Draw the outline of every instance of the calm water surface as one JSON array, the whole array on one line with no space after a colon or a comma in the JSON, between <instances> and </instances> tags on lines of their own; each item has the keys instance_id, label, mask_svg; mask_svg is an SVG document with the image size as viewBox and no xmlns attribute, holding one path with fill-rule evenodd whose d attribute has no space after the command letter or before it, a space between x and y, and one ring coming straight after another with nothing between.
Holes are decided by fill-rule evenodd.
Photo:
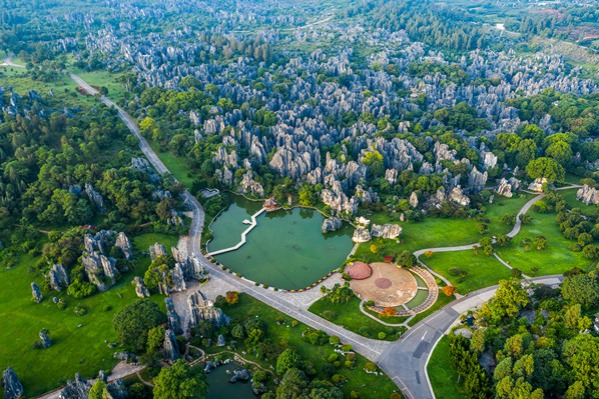
<instances>
[{"instance_id":1,"label":"calm water surface","mask_svg":"<svg viewBox=\"0 0 599 399\"><path fill-rule=\"evenodd\" d=\"M215 256L219 262L245 277L254 281L283 289L297 289L307 287L340 266L345 260L353 245L351 238L352 229L348 224L336 232L323 234L320 229L324 218L319 212L308 209L296 208L289 211L282 210L261 214L257 219L258 224L247 237L247 243L237 250ZM250 201L235 195L235 202L210 225L214 238L208 245L209 252L233 246L239 242L241 233L248 227L242 222L260 209L262 204Z\"/></svg>"}]
</instances>

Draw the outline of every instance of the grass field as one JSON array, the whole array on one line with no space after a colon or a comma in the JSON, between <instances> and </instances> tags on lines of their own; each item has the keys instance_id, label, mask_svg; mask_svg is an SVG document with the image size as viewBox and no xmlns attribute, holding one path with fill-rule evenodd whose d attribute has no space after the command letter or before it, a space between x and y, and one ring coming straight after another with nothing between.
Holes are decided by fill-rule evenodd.
<instances>
[{"instance_id":1,"label":"grass field","mask_svg":"<svg viewBox=\"0 0 599 399\"><path fill-rule=\"evenodd\" d=\"M564 190L559 193L563 197L567 204L568 209L579 208L583 214L587 216L592 216L597 213L598 207L595 205L587 205L580 201L576 200L576 195L577 189L573 189L571 190Z\"/></svg>"},{"instance_id":2,"label":"grass field","mask_svg":"<svg viewBox=\"0 0 599 399\"><path fill-rule=\"evenodd\" d=\"M14 268L0 270L0 318L3 322L0 337L0 369L12 366L21 380L25 389L25 397L33 397L58 387L77 372L86 377L95 377L100 369L109 370L117 363L112 354L120 348L110 349L106 343L116 342L116 336L112 328L112 318L123 306L137 298L133 287L130 283L134 275L142 275L149 264L149 256L140 257L140 264L137 269L122 276L115 286L103 293L79 300L58 292L43 293L45 299L38 305L31 300L30 282L35 281L41 286L43 278L39 273L31 273L28 267L35 264L38 259L28 255L22 255ZM177 237L151 234L146 234L132 239L135 245L141 248L148 242L159 241L166 245L176 242ZM38 332L44 328L48 328L54 345L47 349L33 349L32 344L38 339ZM54 296L61 298L69 305L62 311L51 301ZM77 305L85 308L88 312L83 316L78 316L72 311ZM164 309L163 296L153 295L152 298Z\"/></svg>"},{"instance_id":3,"label":"grass field","mask_svg":"<svg viewBox=\"0 0 599 399\"><path fill-rule=\"evenodd\" d=\"M86 97L76 92L78 86L66 75L60 75L57 80L50 82L35 81L27 76L25 70L11 67L0 67L0 81L8 83L5 87L10 87L21 96L25 96L32 89L36 91L45 99L52 99L53 102L57 102L60 107L75 107L90 108L98 105L96 101L93 97ZM51 88L54 92L54 98L48 95Z\"/></svg>"},{"instance_id":4,"label":"grass field","mask_svg":"<svg viewBox=\"0 0 599 399\"><path fill-rule=\"evenodd\" d=\"M184 158L177 157L162 149L158 143L148 140L148 143L164 164L175 178L187 188L190 189L193 183L194 179L191 169L188 167Z\"/></svg>"},{"instance_id":5,"label":"grass field","mask_svg":"<svg viewBox=\"0 0 599 399\"><path fill-rule=\"evenodd\" d=\"M548 275L562 273L576 266L586 271L592 262L581 253L572 252L568 248L573 242L564 238L555 219L555 214L541 214L532 211L528 213L535 218L530 225L523 226L521 231L512 241L509 246L504 248L499 247L495 248L499 256L510 265L519 269L524 273L530 276ZM533 245L527 252L525 247L517 245L526 238L533 240L538 235L543 235L547 241L546 249L538 251ZM534 272L534 268L539 269Z\"/></svg>"},{"instance_id":6,"label":"grass field","mask_svg":"<svg viewBox=\"0 0 599 399\"><path fill-rule=\"evenodd\" d=\"M351 300L346 303L332 303L325 297L321 298L310 306L309 311L351 331L366 337L376 339L379 332L383 332L387 335L385 339L391 341L398 339L398 334L406 330L402 327L392 327L386 326L378 322L363 314L359 309L360 299L354 295Z\"/></svg>"},{"instance_id":7,"label":"grass field","mask_svg":"<svg viewBox=\"0 0 599 399\"><path fill-rule=\"evenodd\" d=\"M92 86L105 87L108 89L108 97L115 102L122 98L126 91L123 85L115 80L120 74L113 74L107 71L102 70L92 71L76 70L73 72L90 85Z\"/></svg>"},{"instance_id":8,"label":"grass field","mask_svg":"<svg viewBox=\"0 0 599 399\"><path fill-rule=\"evenodd\" d=\"M411 252L421 249L433 247L442 247L475 243L483 237L478 231L476 221L472 219L459 219L426 217L423 221L415 223L407 222L399 223L403 228L400 244L392 240L380 239L373 239L370 243L361 244L356 253L356 257L367 262L379 261L383 256L399 254L405 249ZM501 223L501 216L510 213L516 214L532 196L525 193L522 197L507 198L496 196L493 204L487 204L484 217L489 220L487 236L509 233L512 227ZM384 213L379 213L368 216L372 223L381 224L389 222L388 215ZM377 245L380 250L376 255L369 250L372 244Z\"/></svg>"},{"instance_id":9,"label":"grass field","mask_svg":"<svg viewBox=\"0 0 599 399\"><path fill-rule=\"evenodd\" d=\"M511 277L511 271L497 260L494 256L486 256L481 249L476 256L473 250L465 250L467 251L447 252L442 252L434 253L429 259L425 256L420 256L421 260L435 271L445 277L456 287L459 294L465 294L481 288L498 284L499 280L506 279ZM469 273L462 279L450 273L452 268L463 269Z\"/></svg>"},{"instance_id":10,"label":"grass field","mask_svg":"<svg viewBox=\"0 0 599 399\"><path fill-rule=\"evenodd\" d=\"M428 375L436 397L439 398L466 399L458 383L458 376L452 367L452 363L449 357L449 340L448 336L442 336L431 356L427 369Z\"/></svg>"},{"instance_id":11,"label":"grass field","mask_svg":"<svg viewBox=\"0 0 599 399\"><path fill-rule=\"evenodd\" d=\"M267 337L278 343L285 343L296 348L303 358L310 361L319 372L327 361L328 356L334 351L331 345L316 346L305 342L301 333L308 327L301 323L295 327L290 327L291 318L280 312L241 292L239 304L223 308L225 313L234 319L241 320L257 317L268 323ZM355 369L350 369L343 366L339 367L338 372L347 377L348 382L341 387L346 397L350 397L351 391L359 391L361 399L372 399L389 398L392 392L398 390L395 385L386 375L380 376L366 373L363 369L367 360L358 354ZM243 356L258 362L268 368L269 364L248 354ZM277 318L283 318L283 323L277 324Z\"/></svg>"}]
</instances>

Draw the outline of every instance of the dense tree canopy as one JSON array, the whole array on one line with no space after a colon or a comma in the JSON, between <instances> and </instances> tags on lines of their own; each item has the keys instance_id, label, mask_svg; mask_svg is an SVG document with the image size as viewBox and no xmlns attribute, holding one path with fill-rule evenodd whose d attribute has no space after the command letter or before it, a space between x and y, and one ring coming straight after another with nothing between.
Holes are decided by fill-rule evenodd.
<instances>
[{"instance_id":1,"label":"dense tree canopy","mask_svg":"<svg viewBox=\"0 0 599 399\"><path fill-rule=\"evenodd\" d=\"M145 350L149 331L153 328L166 322L166 316L160 309L157 304L148 299L144 298L128 304L115 315L113 323L118 339L124 344L130 346L136 351L140 352Z\"/></svg>"},{"instance_id":2,"label":"dense tree canopy","mask_svg":"<svg viewBox=\"0 0 599 399\"><path fill-rule=\"evenodd\" d=\"M208 387L205 375L202 369L198 367L192 367L184 361L180 359L170 367L166 367L161 370L157 377L154 378L154 384L153 395L154 399L202 399L206 397Z\"/></svg>"}]
</instances>

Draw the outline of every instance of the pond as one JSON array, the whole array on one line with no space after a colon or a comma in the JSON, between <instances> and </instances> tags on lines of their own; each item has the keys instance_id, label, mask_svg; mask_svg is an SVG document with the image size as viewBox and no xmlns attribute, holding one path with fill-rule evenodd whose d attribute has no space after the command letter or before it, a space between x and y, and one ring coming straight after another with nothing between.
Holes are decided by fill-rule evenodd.
<instances>
[{"instance_id":1,"label":"pond","mask_svg":"<svg viewBox=\"0 0 599 399\"><path fill-rule=\"evenodd\" d=\"M295 208L291 210L279 210L262 214L257 217L257 225L247 236L247 242L237 250L214 256L218 261L232 270L253 281L282 289L298 289L307 287L340 266L345 261L353 246L351 239L352 227L346 224L339 231L323 234L320 229L324 218L319 212L309 209ZM240 240L240 235L248 226L242 223L261 208L261 203L247 200L239 196L234 196L234 203L213 222L210 227L213 233L214 239L208 243L208 250L212 252L236 245Z\"/></svg>"},{"instance_id":2,"label":"pond","mask_svg":"<svg viewBox=\"0 0 599 399\"><path fill-rule=\"evenodd\" d=\"M250 382L239 382L232 384L228 382L232 375L233 374L227 374L227 371L233 371L242 369L242 367L234 363L229 363L229 364L218 367L207 375L208 388L207 399L229 399L233 398L238 399L255 399Z\"/></svg>"}]
</instances>

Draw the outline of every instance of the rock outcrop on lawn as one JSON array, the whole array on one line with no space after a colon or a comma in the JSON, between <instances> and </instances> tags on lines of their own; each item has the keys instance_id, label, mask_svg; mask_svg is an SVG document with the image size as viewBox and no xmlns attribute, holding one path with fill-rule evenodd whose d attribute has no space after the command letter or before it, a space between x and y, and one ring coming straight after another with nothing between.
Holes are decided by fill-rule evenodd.
<instances>
[{"instance_id":1,"label":"rock outcrop on lawn","mask_svg":"<svg viewBox=\"0 0 599 399\"><path fill-rule=\"evenodd\" d=\"M32 298L34 302L39 303L42 301L43 297L43 296L39 287L35 282L32 282L31 284L32 294Z\"/></svg>"},{"instance_id":2,"label":"rock outcrop on lawn","mask_svg":"<svg viewBox=\"0 0 599 399\"><path fill-rule=\"evenodd\" d=\"M17 399L23 396L24 390L22 385L18 377L12 368L9 366L3 373L4 395L4 399Z\"/></svg>"}]
</instances>

